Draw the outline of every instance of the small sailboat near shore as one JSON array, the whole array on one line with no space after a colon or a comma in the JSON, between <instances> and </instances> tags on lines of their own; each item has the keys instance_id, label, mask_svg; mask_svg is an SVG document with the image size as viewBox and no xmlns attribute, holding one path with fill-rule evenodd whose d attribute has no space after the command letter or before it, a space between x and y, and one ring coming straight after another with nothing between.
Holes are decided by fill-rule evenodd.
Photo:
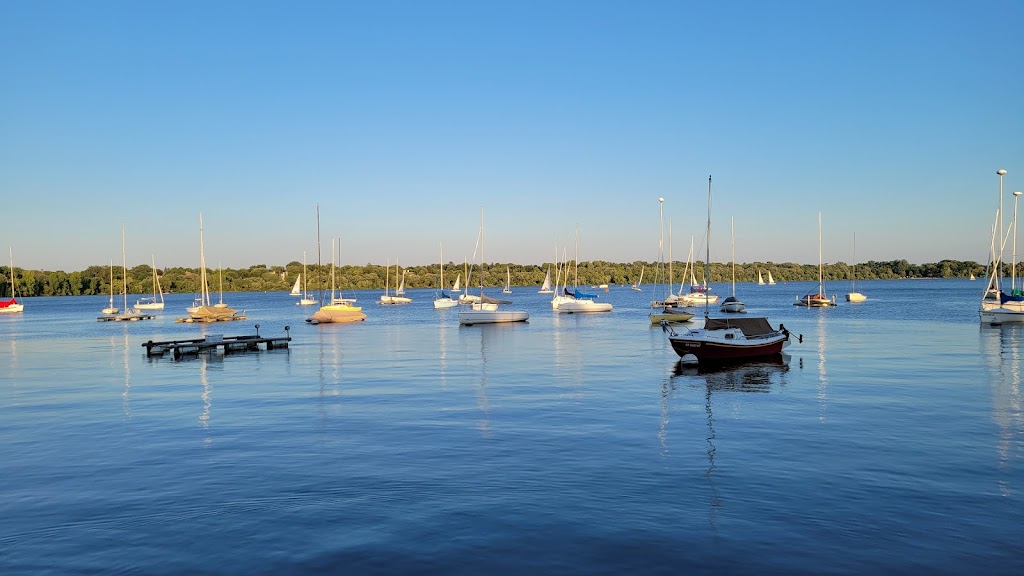
<instances>
[{"instance_id":1,"label":"small sailboat near shore","mask_svg":"<svg viewBox=\"0 0 1024 576\"><path fill-rule=\"evenodd\" d=\"M125 228L122 224L122 267L123 277L122 288L124 311L119 313L108 313L104 310L104 315L97 318L98 321L106 322L111 321L128 321L149 320L156 317L133 309L129 309L127 302L127 293L128 289L127 276L125 238ZM111 297L111 308L113 308L113 301Z\"/></svg>"},{"instance_id":2,"label":"small sailboat near shore","mask_svg":"<svg viewBox=\"0 0 1024 576\"><path fill-rule=\"evenodd\" d=\"M527 321L529 317L528 313L524 311L499 310L499 304L507 303L507 301L499 301L486 297L483 291L484 281L484 244L483 240L484 220L484 210L481 206L480 235L480 273L481 277L479 301L459 310L459 325L470 326L479 324L510 323Z\"/></svg>"},{"instance_id":3,"label":"small sailboat near shore","mask_svg":"<svg viewBox=\"0 0 1024 576\"><path fill-rule=\"evenodd\" d=\"M856 234L854 233L853 264L851 274L851 291L845 295L846 301L854 303L859 302L863 302L867 300L866 295L856 291Z\"/></svg>"},{"instance_id":4,"label":"small sailboat near shore","mask_svg":"<svg viewBox=\"0 0 1024 576\"><path fill-rule=\"evenodd\" d=\"M440 243L440 250L439 283L438 284L440 294L433 300L433 307L436 309L446 309L456 307L458 306L458 301L452 298L450 294L445 292L444 271L443 244L444 243Z\"/></svg>"},{"instance_id":5,"label":"small sailboat near shore","mask_svg":"<svg viewBox=\"0 0 1024 576\"><path fill-rule=\"evenodd\" d=\"M309 294L307 287L308 278L306 260L306 253L303 251L303 271L301 276L302 282L302 291L300 300L297 303L297 305L304 306L313 305L317 304L317 299L313 296Z\"/></svg>"},{"instance_id":6,"label":"small sailboat near shore","mask_svg":"<svg viewBox=\"0 0 1024 576\"><path fill-rule=\"evenodd\" d=\"M108 307L105 308L100 312L105 315L114 315L119 313L120 309L114 305L113 274L113 270L112 259L110 262L110 272L109 277L110 291Z\"/></svg>"},{"instance_id":7,"label":"small sailboat near shore","mask_svg":"<svg viewBox=\"0 0 1024 576\"><path fill-rule=\"evenodd\" d=\"M151 260L153 293L153 297L143 297L138 299L135 305L135 309L140 310L163 310L165 305L164 301L164 297L155 265L155 255L151 255Z\"/></svg>"},{"instance_id":8,"label":"small sailboat near shore","mask_svg":"<svg viewBox=\"0 0 1024 576\"><path fill-rule=\"evenodd\" d=\"M544 294L549 294L553 293L551 286L551 270L550 265L547 271L543 282L541 287L537 293Z\"/></svg>"}]
</instances>

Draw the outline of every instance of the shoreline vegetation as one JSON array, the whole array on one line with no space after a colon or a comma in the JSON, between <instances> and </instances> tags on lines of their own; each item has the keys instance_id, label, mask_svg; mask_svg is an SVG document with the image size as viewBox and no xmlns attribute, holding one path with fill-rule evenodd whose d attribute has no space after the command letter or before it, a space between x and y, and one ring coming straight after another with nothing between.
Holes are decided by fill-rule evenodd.
<instances>
[{"instance_id":1,"label":"shoreline vegetation","mask_svg":"<svg viewBox=\"0 0 1024 576\"><path fill-rule=\"evenodd\" d=\"M99 265L75 272L33 270L15 267L15 292L18 297L99 295L110 294L109 265ZM943 260L937 263L911 264L905 260L857 262L855 278L859 281L883 279L967 278L970 274L984 279L987 267L972 261ZM261 292L288 291L303 268L302 263L294 261L284 266L253 265L247 268L223 269L224 292ZM601 260L579 263L580 285L628 286L638 280L644 267L655 269L655 262L614 263ZM769 270L778 284L793 281L817 281L818 264L753 262L736 265L736 282L756 282L759 270L766 278ZM367 264L360 266L347 265L335 269L335 286L341 290L361 290L384 289L386 266ZM157 270L164 293L198 293L199 268L171 267ZM512 286L540 286L551 263L528 265L495 262L486 264L488 269L510 268ZM438 269L435 265L404 267L406 288L437 288ZM152 290L152 267L143 263L128 270L128 293L147 294ZM307 265L308 291L313 292L330 289L330 265ZM852 276L852 267L843 261L824 266L825 281L849 280ZM711 263L710 284L724 283L731 279L731 265L727 263ZM0 297L10 297L10 268L0 266ZM487 274L485 280L488 287L504 286L505 274ZM673 262L675 284L683 281L684 262ZM448 262L445 267L446 275L463 270L463 263ZM114 274L115 292L121 292L122 280L120 274ZM1016 274L1022 277L1023 262ZM656 280L648 275L647 280L652 284Z\"/></svg>"}]
</instances>

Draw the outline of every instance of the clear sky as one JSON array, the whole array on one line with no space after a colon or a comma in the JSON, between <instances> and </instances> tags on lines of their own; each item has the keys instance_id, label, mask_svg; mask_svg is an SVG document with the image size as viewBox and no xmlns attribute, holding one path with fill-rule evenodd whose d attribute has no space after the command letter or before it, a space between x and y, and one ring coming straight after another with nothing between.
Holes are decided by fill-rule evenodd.
<instances>
[{"instance_id":1,"label":"clear sky","mask_svg":"<svg viewBox=\"0 0 1024 576\"><path fill-rule=\"evenodd\" d=\"M553 258L556 240L572 254L574 227L580 229L580 260L657 260L660 196L673 227L675 259L685 259L690 235L704 234L708 175L714 176L712 260L729 260L729 217L735 218L736 260L817 263L817 212L822 211L825 262L852 261L855 235L857 260L985 260L1000 185L995 170L1005 168L1004 195L1024 188L1024 1L806 2L601 1L265 2L254 1L96 2L0 2L0 244L13 246L16 267L70 271L120 260L120 227L127 224L128 264L198 266L198 213L203 211L207 263L235 267L316 259L316 204L320 205L324 263L330 260L330 237L342 237L341 263L431 264L443 240L446 261L472 257L482 205L486 210L485 260L540 264Z\"/></svg>"}]
</instances>

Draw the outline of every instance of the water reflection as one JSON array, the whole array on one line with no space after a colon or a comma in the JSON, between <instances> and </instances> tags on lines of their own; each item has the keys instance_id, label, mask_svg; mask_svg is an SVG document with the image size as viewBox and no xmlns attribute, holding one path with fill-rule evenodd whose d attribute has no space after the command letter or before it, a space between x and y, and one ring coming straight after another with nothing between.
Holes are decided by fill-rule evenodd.
<instances>
[{"instance_id":1,"label":"water reflection","mask_svg":"<svg viewBox=\"0 0 1024 576\"><path fill-rule=\"evenodd\" d=\"M827 418L827 408L828 390L829 382L825 364L827 345L825 318L824 308L820 309L816 325L818 364L819 381L817 387L817 395L819 407L819 423L824 423Z\"/></svg>"},{"instance_id":2,"label":"water reflection","mask_svg":"<svg viewBox=\"0 0 1024 576\"><path fill-rule=\"evenodd\" d=\"M991 373L988 379L992 396L992 417L998 429L998 438L996 447L997 465L1000 475L998 482L1000 492L1004 497L1014 494L1010 480L1013 476L1015 456L1020 450L1020 436L1024 426L1021 397L1021 356L1020 349L1024 342L1024 326L1014 325L1006 325L997 327L982 326L981 335L982 353L991 360L985 363Z\"/></svg>"},{"instance_id":3,"label":"water reflection","mask_svg":"<svg viewBox=\"0 0 1024 576\"><path fill-rule=\"evenodd\" d=\"M776 357L752 363L711 367L690 365L677 362L673 365L672 375L662 387L662 424L659 430L659 439L664 450L669 411L668 400L676 390L677 382L684 382L693 389L702 389L703 393L706 428L706 450L708 465L705 475L709 489L708 510L708 522L713 530L717 529L717 516L722 503L715 477L717 452L713 399L717 395L736 393L769 393L773 385L785 385L790 356L781 354Z\"/></svg>"},{"instance_id":4,"label":"water reflection","mask_svg":"<svg viewBox=\"0 0 1024 576\"><path fill-rule=\"evenodd\" d=\"M475 396L479 408L481 413L481 418L478 424L478 428L484 437L491 437L493 434L490 428L489 421L489 401L487 392L488 378L488 359L489 347L496 331L504 328L504 325L485 325L479 326L481 358L481 376L480 385Z\"/></svg>"},{"instance_id":5,"label":"water reflection","mask_svg":"<svg viewBox=\"0 0 1024 576\"><path fill-rule=\"evenodd\" d=\"M126 325L124 335L122 357L124 377L124 385L122 393L122 408L124 415L127 420L131 420L132 416L130 402L131 380L131 374L129 360L129 347L130 347L128 330Z\"/></svg>"}]
</instances>

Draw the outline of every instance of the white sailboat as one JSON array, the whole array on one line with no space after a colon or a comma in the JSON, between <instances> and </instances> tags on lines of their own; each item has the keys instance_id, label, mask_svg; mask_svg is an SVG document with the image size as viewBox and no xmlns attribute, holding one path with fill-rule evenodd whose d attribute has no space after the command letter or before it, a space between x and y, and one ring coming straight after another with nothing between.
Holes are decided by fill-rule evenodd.
<instances>
[{"instance_id":1,"label":"white sailboat","mask_svg":"<svg viewBox=\"0 0 1024 576\"><path fill-rule=\"evenodd\" d=\"M303 275L300 274L297 278L290 292L291 296L301 297L302 295L301 287L301 283Z\"/></svg>"},{"instance_id":2,"label":"white sailboat","mask_svg":"<svg viewBox=\"0 0 1024 576\"><path fill-rule=\"evenodd\" d=\"M819 210L819 280L818 289L816 294L808 293L803 296L798 298L794 305L809 307L826 307L835 305L835 299L829 299L825 293L823 285L823 267L821 243L821 213Z\"/></svg>"},{"instance_id":3,"label":"white sailboat","mask_svg":"<svg viewBox=\"0 0 1024 576\"><path fill-rule=\"evenodd\" d=\"M673 323L686 322L692 319L694 315L677 306L679 298L673 293L674 280L669 272L668 284L663 284L663 291L668 292L661 301L652 301L652 308L660 308L660 311L652 311L649 315L650 325L656 325L664 323ZM656 270L655 286L659 285L665 267L664 256L664 224L663 209L664 199L659 197L659 240L658 263ZM671 250L671 221L670 219L669 266L670 271L672 259ZM691 246L691 258L692 256L692 244ZM642 268L641 280L643 272Z\"/></svg>"},{"instance_id":4,"label":"white sailboat","mask_svg":"<svg viewBox=\"0 0 1024 576\"><path fill-rule=\"evenodd\" d=\"M549 266L544 280L540 289L537 293L544 294L550 294L554 292L551 287L550 266Z\"/></svg>"},{"instance_id":5,"label":"white sailboat","mask_svg":"<svg viewBox=\"0 0 1024 576\"><path fill-rule=\"evenodd\" d=\"M380 298L379 303L383 305L389 305L410 303L412 302L410 298L398 295L391 295L390 292L389 281L390 263L388 259L386 271L386 278L385 293ZM396 278L397 280L399 267L397 257L396 260Z\"/></svg>"},{"instance_id":6,"label":"white sailboat","mask_svg":"<svg viewBox=\"0 0 1024 576\"><path fill-rule=\"evenodd\" d=\"M109 302L108 306L102 310L102 314L109 315L114 315L119 313L120 309L114 306L113 297L114 297L113 284L113 274L112 259L110 262L110 291Z\"/></svg>"},{"instance_id":7,"label":"white sailboat","mask_svg":"<svg viewBox=\"0 0 1024 576\"><path fill-rule=\"evenodd\" d=\"M223 288L222 267L219 262L218 268L219 286L219 299L218 303L213 305L216 308L225 308L228 306L223 301Z\"/></svg>"},{"instance_id":8,"label":"white sailboat","mask_svg":"<svg viewBox=\"0 0 1024 576\"><path fill-rule=\"evenodd\" d=\"M772 276L772 274L770 270L768 272L768 285L775 285L776 283Z\"/></svg>"},{"instance_id":9,"label":"white sailboat","mask_svg":"<svg viewBox=\"0 0 1024 576\"><path fill-rule=\"evenodd\" d=\"M127 293L128 289L127 280L127 275L125 237L125 226L122 224L122 264L123 280L122 284L123 304L123 311L119 314L115 313L113 315L105 313L106 314L97 320L110 320L112 315L117 321L127 320L129 321L136 320L142 320L153 319L154 316L144 314L134 309L129 309L127 302ZM111 301L111 308L113 306Z\"/></svg>"},{"instance_id":10,"label":"white sailboat","mask_svg":"<svg viewBox=\"0 0 1024 576\"><path fill-rule=\"evenodd\" d=\"M473 303L470 307L459 310L459 321L461 325L471 326L476 324L505 323L519 322L528 320L529 314L524 311L513 311L499 310L499 304L503 301L496 301L485 297L483 292L484 266L484 238L483 234L484 228L484 210L481 206L481 218L479 238L480 250L480 271L481 277L479 302Z\"/></svg>"},{"instance_id":11,"label":"white sailboat","mask_svg":"<svg viewBox=\"0 0 1024 576\"><path fill-rule=\"evenodd\" d=\"M395 296L403 296L405 293L404 283L405 283L406 270L402 270L402 274L401 281L398 287L395 292ZM398 266L398 262L396 258L396 270ZM397 275L397 269L396 271L396 277Z\"/></svg>"},{"instance_id":12,"label":"white sailboat","mask_svg":"<svg viewBox=\"0 0 1024 576\"><path fill-rule=\"evenodd\" d=\"M681 284L679 294L679 298L685 306L697 306L708 304L716 303L720 297L712 293L708 285L706 275L703 283L697 283L695 276L695 266L693 258L693 238L691 235L691 247L687 265L690 273L689 288L689 292L685 294L681 293L686 282L684 270L684 279ZM709 270L704 273L709 275ZM710 238L707 239L709 244Z\"/></svg>"},{"instance_id":13,"label":"white sailboat","mask_svg":"<svg viewBox=\"0 0 1024 576\"><path fill-rule=\"evenodd\" d=\"M438 297L434 299L433 303L434 309L446 309L458 306L458 301L454 299L448 294L444 292L445 283L444 280L444 268L443 247L443 243L440 243L440 260L439 281L440 293Z\"/></svg>"},{"instance_id":14,"label":"white sailboat","mask_svg":"<svg viewBox=\"0 0 1024 576\"><path fill-rule=\"evenodd\" d=\"M634 291L642 291L641 287L645 269L645 265L642 266L641 274L637 282L631 285L631 289Z\"/></svg>"},{"instance_id":15,"label":"white sailboat","mask_svg":"<svg viewBox=\"0 0 1024 576\"><path fill-rule=\"evenodd\" d=\"M610 312L613 308L612 304L595 302L593 295L581 293L578 287L578 240L579 234L577 225L576 232L575 252L574 261L574 289L571 294L567 288L567 272L563 295L569 299L559 302L554 311L568 314L581 313Z\"/></svg>"},{"instance_id":16,"label":"white sailboat","mask_svg":"<svg viewBox=\"0 0 1024 576\"><path fill-rule=\"evenodd\" d=\"M301 277L303 282L302 287L303 288L302 295L297 305L304 306L317 304L317 299L308 293L307 284L308 280L306 260L306 253L303 251L303 271Z\"/></svg>"},{"instance_id":17,"label":"white sailboat","mask_svg":"<svg viewBox=\"0 0 1024 576\"><path fill-rule=\"evenodd\" d=\"M507 268L507 276L506 283L502 291L502 293L509 294L513 293L512 292L510 286L510 270L508 266Z\"/></svg>"},{"instance_id":18,"label":"white sailboat","mask_svg":"<svg viewBox=\"0 0 1024 576\"><path fill-rule=\"evenodd\" d=\"M732 270L732 294L728 297L724 299L720 307L720 312L735 313L740 313L745 312L745 305L735 295L735 253L734 230L734 220L731 219Z\"/></svg>"},{"instance_id":19,"label":"white sailboat","mask_svg":"<svg viewBox=\"0 0 1024 576\"><path fill-rule=\"evenodd\" d=\"M1002 177L1007 172L1001 169L996 172L1000 176L999 197L999 207L996 213L996 222L993 226L990 248L990 257L992 264L985 290L983 291L979 310L981 323L996 325L1008 323L1024 323L1024 293L1016 287L1016 251L1017 201L1022 192L1014 192L1014 214L1012 224L1012 251L1010 292L1005 292L1002 288L1002 271L1005 263L1002 258L1003 249L1007 240L1002 233Z\"/></svg>"},{"instance_id":20,"label":"white sailboat","mask_svg":"<svg viewBox=\"0 0 1024 576\"><path fill-rule=\"evenodd\" d=\"M851 277L851 291L844 296L847 302L862 302L867 300L867 298L864 294L857 292L855 287L856 275L856 236L854 232L853 263Z\"/></svg>"},{"instance_id":21,"label":"white sailboat","mask_svg":"<svg viewBox=\"0 0 1024 576\"><path fill-rule=\"evenodd\" d=\"M761 272L759 268L758 273L758 285L762 286L766 284L764 280Z\"/></svg>"},{"instance_id":22,"label":"white sailboat","mask_svg":"<svg viewBox=\"0 0 1024 576\"><path fill-rule=\"evenodd\" d=\"M459 273L455 282L450 290L450 292L457 293L461 292L461 288L460 284L461 278L461 273Z\"/></svg>"},{"instance_id":23,"label":"white sailboat","mask_svg":"<svg viewBox=\"0 0 1024 576\"><path fill-rule=\"evenodd\" d=\"M140 298L136 301L135 309L142 310L164 310L164 297L155 266L155 255L151 255L152 263L152 273L153 296Z\"/></svg>"}]
</instances>

